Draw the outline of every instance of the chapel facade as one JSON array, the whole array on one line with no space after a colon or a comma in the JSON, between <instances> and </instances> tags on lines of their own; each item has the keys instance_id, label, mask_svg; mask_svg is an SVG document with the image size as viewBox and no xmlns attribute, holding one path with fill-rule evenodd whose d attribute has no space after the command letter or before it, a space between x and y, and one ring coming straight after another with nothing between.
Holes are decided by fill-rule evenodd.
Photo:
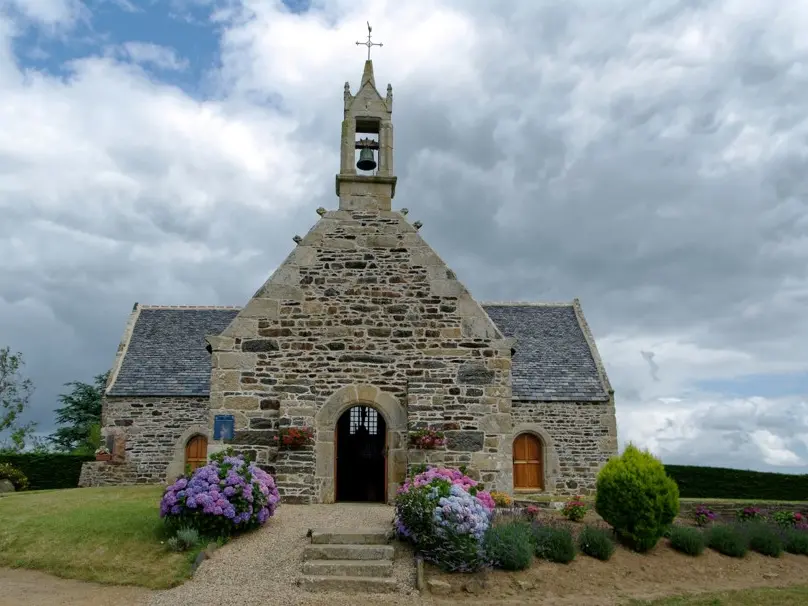
<instances>
[{"instance_id":1,"label":"chapel facade","mask_svg":"<svg viewBox=\"0 0 808 606\"><path fill-rule=\"evenodd\" d=\"M398 181L394 171L393 98L390 84L383 97L376 88L372 62L367 60L357 94L345 83L339 173L336 177L337 210L317 209L320 219L304 237L295 237L294 250L242 308L147 306L135 304L120 345L104 398L101 430L115 452L113 463L89 462L82 470L81 485L171 481L188 469L204 463L206 456L230 445L274 473L284 502L392 501L408 470L422 463L461 467L491 489L508 493L587 494L593 492L598 471L617 451L614 394L577 298L569 303L478 303L406 217L408 211L391 208ZM415 449L410 442L411 432L427 428L443 431L447 443L435 449ZM280 447L278 437L287 428L311 430L313 442L297 450Z\"/></svg>"}]
</instances>

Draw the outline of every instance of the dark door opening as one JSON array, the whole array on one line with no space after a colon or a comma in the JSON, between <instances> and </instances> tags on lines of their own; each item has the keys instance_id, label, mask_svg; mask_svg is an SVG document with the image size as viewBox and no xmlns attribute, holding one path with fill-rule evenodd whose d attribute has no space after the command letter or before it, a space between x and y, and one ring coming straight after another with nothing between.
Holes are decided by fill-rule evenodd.
<instances>
[{"instance_id":1,"label":"dark door opening","mask_svg":"<svg viewBox=\"0 0 808 606\"><path fill-rule=\"evenodd\" d=\"M386 425L384 419L375 409L365 406L354 406L341 415L337 423L336 432L336 501L373 502L386 502Z\"/></svg>"}]
</instances>

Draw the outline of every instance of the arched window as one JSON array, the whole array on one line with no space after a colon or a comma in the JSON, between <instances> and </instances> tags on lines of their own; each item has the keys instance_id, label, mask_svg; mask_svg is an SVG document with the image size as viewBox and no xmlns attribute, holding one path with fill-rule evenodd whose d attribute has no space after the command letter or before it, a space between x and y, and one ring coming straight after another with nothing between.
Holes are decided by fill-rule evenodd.
<instances>
[{"instance_id":1,"label":"arched window","mask_svg":"<svg viewBox=\"0 0 808 606\"><path fill-rule=\"evenodd\" d=\"M513 444L513 473L514 489L525 489L544 490L543 444L540 438L530 433L524 433L517 436Z\"/></svg>"},{"instance_id":2,"label":"arched window","mask_svg":"<svg viewBox=\"0 0 808 606\"><path fill-rule=\"evenodd\" d=\"M207 461L207 438L202 435L195 435L190 438L186 445L185 452L185 469L192 472L199 467L206 465Z\"/></svg>"}]
</instances>

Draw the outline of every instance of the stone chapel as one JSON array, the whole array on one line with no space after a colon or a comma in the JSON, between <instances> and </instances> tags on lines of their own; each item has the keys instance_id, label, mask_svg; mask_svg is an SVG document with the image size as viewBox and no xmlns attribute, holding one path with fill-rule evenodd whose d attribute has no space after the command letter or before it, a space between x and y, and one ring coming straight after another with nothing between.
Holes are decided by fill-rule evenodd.
<instances>
[{"instance_id":1,"label":"stone chapel","mask_svg":"<svg viewBox=\"0 0 808 606\"><path fill-rule=\"evenodd\" d=\"M229 444L275 474L284 502L392 501L409 468L422 463L461 466L491 489L509 493L586 494L593 492L598 471L617 451L614 395L578 300L567 303L478 303L408 219L406 209L392 210L395 188L392 86L382 96L375 85L372 61L367 60L357 94L345 83L339 171L335 180L338 210L317 209L320 219L304 237L294 237L295 249L243 307L161 306L135 304L124 331L103 400L102 431L113 453L113 461L86 463L79 484L164 483L204 463L209 455ZM297 449L278 448L278 433L293 426L313 431L312 443ZM444 432L446 443L435 449L415 449L410 444L410 433L426 427Z\"/></svg>"}]
</instances>

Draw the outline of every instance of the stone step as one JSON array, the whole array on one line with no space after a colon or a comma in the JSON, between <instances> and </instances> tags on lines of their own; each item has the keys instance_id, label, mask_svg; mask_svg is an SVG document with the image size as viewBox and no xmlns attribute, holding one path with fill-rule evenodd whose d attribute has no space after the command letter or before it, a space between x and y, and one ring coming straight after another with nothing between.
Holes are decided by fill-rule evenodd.
<instances>
[{"instance_id":1,"label":"stone step","mask_svg":"<svg viewBox=\"0 0 808 606\"><path fill-rule=\"evenodd\" d=\"M394 578L351 577L321 576L304 575L297 579L297 585L305 590L315 592L320 591L324 592L328 591L352 593L395 593L398 588Z\"/></svg>"},{"instance_id":2,"label":"stone step","mask_svg":"<svg viewBox=\"0 0 808 606\"><path fill-rule=\"evenodd\" d=\"M319 576L358 577L388 577L392 575L392 560L309 560L303 563L303 571L304 575Z\"/></svg>"},{"instance_id":3,"label":"stone step","mask_svg":"<svg viewBox=\"0 0 808 606\"><path fill-rule=\"evenodd\" d=\"M304 548L303 555L303 560L392 560L394 555L394 547L391 545L362 545L340 544L318 544L316 545L308 545Z\"/></svg>"},{"instance_id":4,"label":"stone step","mask_svg":"<svg viewBox=\"0 0 808 606\"><path fill-rule=\"evenodd\" d=\"M348 531L329 530L312 530L311 535L311 544L366 544L383 545L388 543L392 533L389 529L348 530Z\"/></svg>"}]
</instances>

